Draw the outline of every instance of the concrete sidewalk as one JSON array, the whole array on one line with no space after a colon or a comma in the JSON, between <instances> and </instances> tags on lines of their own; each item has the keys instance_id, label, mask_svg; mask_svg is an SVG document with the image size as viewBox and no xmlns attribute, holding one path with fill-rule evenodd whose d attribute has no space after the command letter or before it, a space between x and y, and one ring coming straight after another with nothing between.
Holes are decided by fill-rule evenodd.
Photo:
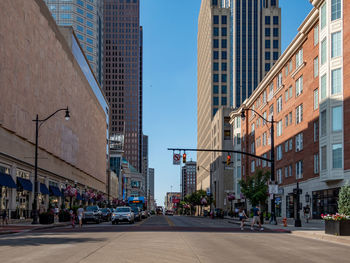
<instances>
[{"instance_id":1,"label":"concrete sidewalk","mask_svg":"<svg viewBox=\"0 0 350 263\"><path fill-rule=\"evenodd\" d=\"M21 222L18 222L10 224L4 226L0 226L0 235L12 234L32 231L40 229L48 229L57 227L61 227L70 225L70 222L60 222L52 224L37 224L33 225L32 226L31 221L25 221Z\"/></svg>"},{"instance_id":2,"label":"concrete sidewalk","mask_svg":"<svg viewBox=\"0 0 350 263\"><path fill-rule=\"evenodd\" d=\"M302 227L294 227L294 219L287 219L287 227L284 227L281 218L277 218L278 225L270 225L268 221L264 222L263 228L272 230L289 232L293 235L302 237L315 239L327 241L334 242L347 245L350 245L350 236L337 236L333 235L325 234L325 227L324 220L309 220L309 224L302 220ZM225 218L230 223L235 224L239 224L241 223L238 218ZM245 228L250 228L252 221L250 217L245 223Z\"/></svg>"}]
</instances>

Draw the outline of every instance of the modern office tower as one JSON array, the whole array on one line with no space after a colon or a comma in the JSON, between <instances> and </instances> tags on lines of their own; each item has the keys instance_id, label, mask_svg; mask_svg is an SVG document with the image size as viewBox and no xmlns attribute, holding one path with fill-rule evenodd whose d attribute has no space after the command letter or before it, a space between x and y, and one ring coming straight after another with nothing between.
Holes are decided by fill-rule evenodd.
<instances>
[{"instance_id":1,"label":"modern office tower","mask_svg":"<svg viewBox=\"0 0 350 263\"><path fill-rule=\"evenodd\" d=\"M111 114L110 130L111 134L124 134L124 158L141 173L142 167L142 113L140 77L140 51L141 44L139 18L139 0L122 1L112 0L104 0L104 24L103 28L104 32L104 90L111 107Z\"/></svg>"},{"instance_id":2,"label":"modern office tower","mask_svg":"<svg viewBox=\"0 0 350 263\"><path fill-rule=\"evenodd\" d=\"M150 196L154 198L154 192L155 186L154 181L155 169L153 168L149 168L149 188Z\"/></svg>"},{"instance_id":3,"label":"modern office tower","mask_svg":"<svg viewBox=\"0 0 350 263\"><path fill-rule=\"evenodd\" d=\"M208 0L202 0L198 23L198 71L197 104L197 147L203 149L208 149L212 148L212 137L211 130L213 118L220 107L226 107L231 104L231 90L229 89L231 81L230 56L230 8L219 8L218 1ZM197 189L210 190L210 176L209 172L211 164L213 160L211 154L207 152L197 152L197 163L200 168L197 174Z\"/></svg>"},{"instance_id":4,"label":"modern office tower","mask_svg":"<svg viewBox=\"0 0 350 263\"><path fill-rule=\"evenodd\" d=\"M143 135L142 152L142 173L145 179L145 187L147 195L147 197L149 193L148 188L148 156L148 137L147 135Z\"/></svg>"},{"instance_id":5,"label":"modern office tower","mask_svg":"<svg viewBox=\"0 0 350 263\"><path fill-rule=\"evenodd\" d=\"M102 85L103 77L103 26L103 9L102 0L78 0L74 1L60 0L44 0L57 24L61 26L72 26L78 39L84 51L86 57L89 63L92 68L96 78L100 85Z\"/></svg>"},{"instance_id":6,"label":"modern office tower","mask_svg":"<svg viewBox=\"0 0 350 263\"><path fill-rule=\"evenodd\" d=\"M186 195L191 194L196 191L196 168L197 170L196 162L192 161L188 161L182 168L181 173L181 196L182 200Z\"/></svg>"},{"instance_id":7,"label":"modern office tower","mask_svg":"<svg viewBox=\"0 0 350 263\"><path fill-rule=\"evenodd\" d=\"M229 8L231 12L230 19L230 29L231 45L230 60L232 71L231 83L230 87L232 96L231 106L238 107L251 95L259 83L279 57L281 52L281 10L279 7L279 0L222 0L222 7Z\"/></svg>"}]
</instances>

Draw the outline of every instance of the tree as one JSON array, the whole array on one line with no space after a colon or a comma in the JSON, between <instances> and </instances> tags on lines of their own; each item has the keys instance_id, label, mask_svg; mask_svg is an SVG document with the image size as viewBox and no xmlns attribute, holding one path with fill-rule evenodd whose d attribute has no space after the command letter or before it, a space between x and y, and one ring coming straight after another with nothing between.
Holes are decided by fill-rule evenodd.
<instances>
[{"instance_id":1,"label":"tree","mask_svg":"<svg viewBox=\"0 0 350 263\"><path fill-rule=\"evenodd\" d=\"M345 184L347 185L342 186L339 193L338 208L340 214L349 215L350 215L350 186L349 184Z\"/></svg>"},{"instance_id":2,"label":"tree","mask_svg":"<svg viewBox=\"0 0 350 263\"><path fill-rule=\"evenodd\" d=\"M250 202L253 206L260 204L260 205L264 205L266 201L267 197L268 190L268 186L267 182L269 181L270 175L270 171L265 171L261 169L257 170L253 176L249 176L239 181L241 187L241 191L244 195Z\"/></svg>"}]
</instances>

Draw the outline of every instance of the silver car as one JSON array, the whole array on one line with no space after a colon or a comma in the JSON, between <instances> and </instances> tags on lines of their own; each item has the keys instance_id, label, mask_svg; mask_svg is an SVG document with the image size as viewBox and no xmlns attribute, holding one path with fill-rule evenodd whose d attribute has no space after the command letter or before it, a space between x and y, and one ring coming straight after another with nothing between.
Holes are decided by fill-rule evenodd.
<instances>
[{"instance_id":1,"label":"silver car","mask_svg":"<svg viewBox=\"0 0 350 263\"><path fill-rule=\"evenodd\" d=\"M122 206L124 207L118 207L113 211L111 219L112 220L112 224L117 224L120 222L128 222L131 224L133 224L135 220L134 215L134 214L131 208L126 206Z\"/></svg>"}]
</instances>

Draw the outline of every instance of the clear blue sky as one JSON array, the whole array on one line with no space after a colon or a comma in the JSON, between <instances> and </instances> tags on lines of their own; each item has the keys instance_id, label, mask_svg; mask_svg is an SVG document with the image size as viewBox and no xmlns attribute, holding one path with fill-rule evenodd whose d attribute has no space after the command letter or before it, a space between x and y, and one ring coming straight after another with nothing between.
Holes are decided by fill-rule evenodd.
<instances>
[{"instance_id":1,"label":"clear blue sky","mask_svg":"<svg viewBox=\"0 0 350 263\"><path fill-rule=\"evenodd\" d=\"M141 0L141 22L144 34L143 79L144 109L144 134L149 135L149 167L155 168L155 195L158 205L164 205L164 196L172 187L173 191L180 191L180 167L172 165L172 152L167 151L167 147L178 147L195 148L197 137L197 54L197 23L201 0ZM297 29L313 7L308 0L280 0L280 6L282 10L282 53L297 33ZM196 160L196 153L187 153L187 160Z\"/></svg>"}]
</instances>

